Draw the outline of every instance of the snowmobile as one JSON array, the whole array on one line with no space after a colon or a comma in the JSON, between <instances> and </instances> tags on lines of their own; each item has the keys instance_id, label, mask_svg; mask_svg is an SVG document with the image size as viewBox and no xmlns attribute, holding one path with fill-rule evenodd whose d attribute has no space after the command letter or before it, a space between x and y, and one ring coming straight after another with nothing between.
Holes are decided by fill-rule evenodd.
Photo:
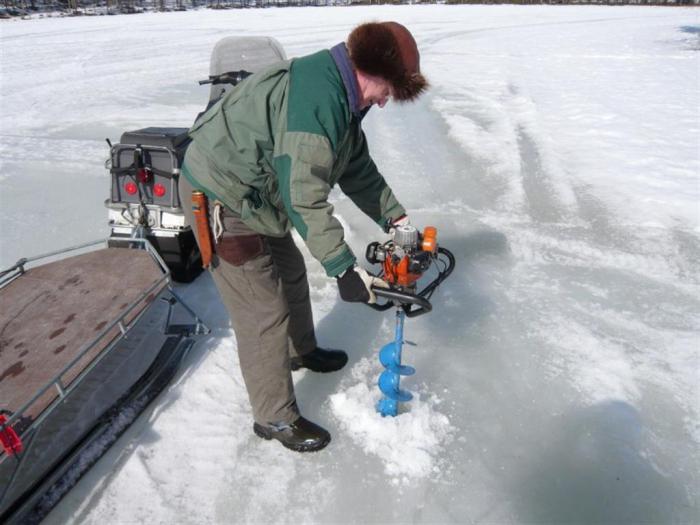
<instances>
[{"instance_id":1,"label":"snowmobile","mask_svg":"<svg viewBox=\"0 0 700 525\"><path fill-rule=\"evenodd\" d=\"M108 210L111 238L145 237L156 249L170 269L173 279L180 282L191 282L203 269L201 256L192 229L185 224L177 183L183 158L190 141L187 128L161 127L150 127L125 132L118 143L110 146L110 156L106 164L111 176L110 197L104 202ZM285 52L276 40L266 37L230 37L219 40L212 53L209 79L199 81L200 85L211 85L208 104L202 114L245 78L265 65L286 59Z\"/></svg>"},{"instance_id":2,"label":"snowmobile","mask_svg":"<svg viewBox=\"0 0 700 525\"><path fill-rule=\"evenodd\" d=\"M146 128L124 133L119 143L109 146L110 194L106 202L111 232L107 239L32 258L24 258L0 274L0 448L0 523L30 523L39 522L172 379L197 336L209 332L205 324L178 294L171 280L192 281L201 270L201 262L191 230L185 226L177 184L188 141L186 128ZM201 83L211 84L208 108L249 74L286 57L282 48L274 39L263 37L229 37L218 42L212 53L209 78Z\"/></svg>"}]
</instances>

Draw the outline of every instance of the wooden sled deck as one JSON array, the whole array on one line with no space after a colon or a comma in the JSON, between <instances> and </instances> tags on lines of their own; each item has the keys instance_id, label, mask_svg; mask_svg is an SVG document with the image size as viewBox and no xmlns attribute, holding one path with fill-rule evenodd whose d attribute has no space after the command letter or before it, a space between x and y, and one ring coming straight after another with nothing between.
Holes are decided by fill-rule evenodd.
<instances>
[{"instance_id":1,"label":"wooden sled deck","mask_svg":"<svg viewBox=\"0 0 700 525\"><path fill-rule=\"evenodd\" d=\"M107 328L128 311L123 323L127 325L150 303L167 284L162 271L147 251L121 248L105 248L32 268L20 275L0 290L0 408L14 412L20 410L43 387L74 361L78 359L61 378L61 388L66 387L87 367L96 356L121 334L119 326ZM22 414L33 420L58 397L58 388L50 388ZM97 339L97 343L80 359L79 354Z\"/></svg>"},{"instance_id":2,"label":"wooden sled deck","mask_svg":"<svg viewBox=\"0 0 700 525\"><path fill-rule=\"evenodd\" d=\"M59 499L172 379L194 342L193 336L208 334L208 329L172 288L167 266L146 239L122 239L112 238L19 262L13 268L0 272L0 408L3 412L0 427L4 443L0 453L0 523L16 524L39 521ZM57 261L25 269L29 263L55 256L64 257ZM172 321L187 314L193 322L177 324ZM108 247L96 250L97 245L113 246L120 242L125 248ZM83 253L90 246L94 251Z\"/></svg>"}]
</instances>

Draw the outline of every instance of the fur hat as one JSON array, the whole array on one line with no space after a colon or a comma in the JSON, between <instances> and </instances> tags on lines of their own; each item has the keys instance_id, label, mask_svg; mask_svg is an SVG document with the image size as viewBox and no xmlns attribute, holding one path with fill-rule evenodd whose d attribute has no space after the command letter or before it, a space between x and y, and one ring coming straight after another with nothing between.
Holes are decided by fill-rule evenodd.
<instances>
[{"instance_id":1,"label":"fur hat","mask_svg":"<svg viewBox=\"0 0 700 525\"><path fill-rule=\"evenodd\" d=\"M357 27L350 33L347 44L349 54L354 66L364 73L385 79L392 85L393 97L399 101L410 101L415 99L428 88L428 82L420 72L420 58L416 43L410 32L402 25L395 22L372 22L363 24Z\"/></svg>"}]
</instances>

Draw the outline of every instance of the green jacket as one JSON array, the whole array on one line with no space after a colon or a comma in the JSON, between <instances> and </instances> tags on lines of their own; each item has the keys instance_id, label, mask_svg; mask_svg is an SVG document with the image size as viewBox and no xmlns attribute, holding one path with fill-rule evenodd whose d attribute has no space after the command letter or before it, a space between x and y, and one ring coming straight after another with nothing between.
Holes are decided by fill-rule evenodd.
<instances>
[{"instance_id":1,"label":"green jacket","mask_svg":"<svg viewBox=\"0 0 700 525\"><path fill-rule=\"evenodd\" d=\"M343 79L330 52L325 50L308 56L278 63L248 78L207 111L190 130L192 142L187 151L183 172L191 183L238 214L246 225L263 235L284 236L292 224L304 240L313 256L321 262L329 276L337 276L357 260L345 242L342 225L333 215L333 207L327 200L332 187L337 183L360 209L380 225L405 213L371 159L358 114L352 112Z\"/></svg>"}]
</instances>

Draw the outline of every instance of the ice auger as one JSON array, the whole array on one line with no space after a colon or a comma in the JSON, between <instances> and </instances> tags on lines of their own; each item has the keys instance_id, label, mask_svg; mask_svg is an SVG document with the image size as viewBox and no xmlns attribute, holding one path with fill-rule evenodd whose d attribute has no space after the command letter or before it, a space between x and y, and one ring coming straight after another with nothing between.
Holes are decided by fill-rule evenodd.
<instances>
[{"instance_id":1,"label":"ice auger","mask_svg":"<svg viewBox=\"0 0 700 525\"><path fill-rule=\"evenodd\" d=\"M405 318L418 316L429 312L433 309L429 300L435 290L451 273L455 264L455 258L451 252L437 245L437 230L433 227L426 227L422 234L412 225L396 226L392 239L383 244L375 241L367 246L366 257L369 263L382 265L378 276L389 284L389 288L372 287L373 291L377 297L387 299L385 303L369 305L376 310L383 311L396 307L395 339L380 350L379 357L381 364L386 368L379 377L378 386L384 396L377 404L377 411L384 416L396 416L398 412L398 403L410 401L412 397L411 393L400 388L400 376L409 376L415 374L415 368L401 364L401 354L404 341L403 335ZM437 268L437 274L422 290L417 291L419 279L433 266Z\"/></svg>"}]
</instances>

